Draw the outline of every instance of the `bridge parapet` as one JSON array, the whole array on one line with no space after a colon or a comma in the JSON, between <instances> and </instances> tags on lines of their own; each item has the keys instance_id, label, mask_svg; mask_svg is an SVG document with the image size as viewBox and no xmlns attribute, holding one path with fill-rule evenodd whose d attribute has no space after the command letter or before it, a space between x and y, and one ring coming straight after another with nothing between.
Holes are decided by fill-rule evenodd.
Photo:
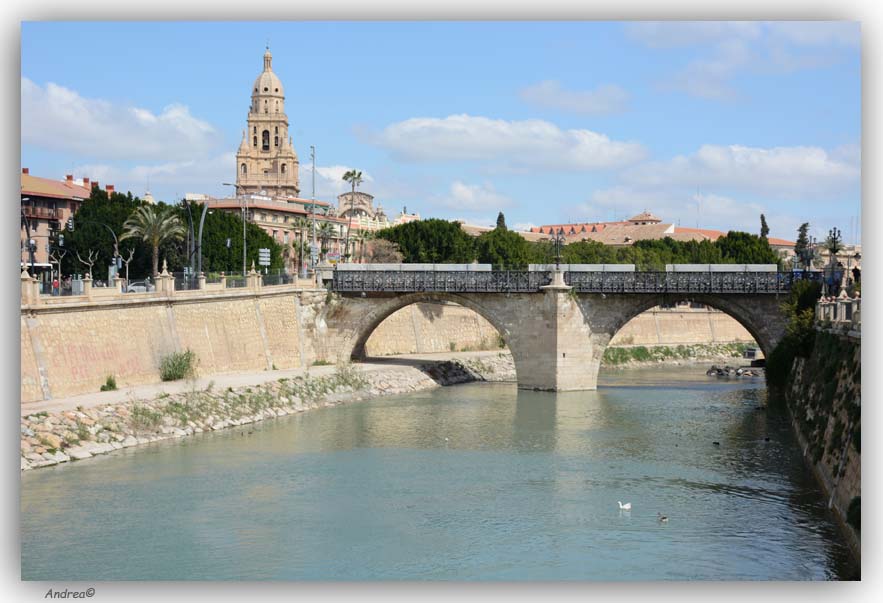
<instances>
[{"instance_id":1,"label":"bridge parapet","mask_svg":"<svg viewBox=\"0 0 883 603\"><path fill-rule=\"evenodd\" d=\"M796 276L792 273L760 271L751 272L743 271L724 272L712 271L621 272L603 271L564 271L564 282L577 293L673 294L689 293L728 294L777 294L789 292ZM401 293L420 292L502 293L539 293L552 282L553 271L506 271L414 270L410 271L388 270L356 271L333 271L330 286L332 291L344 293L381 292Z\"/></svg>"}]
</instances>

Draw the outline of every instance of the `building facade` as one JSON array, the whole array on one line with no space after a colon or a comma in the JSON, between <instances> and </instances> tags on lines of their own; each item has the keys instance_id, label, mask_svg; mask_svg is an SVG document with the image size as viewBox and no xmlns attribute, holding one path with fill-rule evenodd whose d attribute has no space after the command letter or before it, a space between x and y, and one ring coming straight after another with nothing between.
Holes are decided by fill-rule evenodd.
<instances>
[{"instance_id":1,"label":"building facade","mask_svg":"<svg viewBox=\"0 0 883 603\"><path fill-rule=\"evenodd\" d=\"M65 180L55 180L31 175L25 166L20 177L21 215L20 235L21 269L27 268L32 275L42 280L51 280L52 271L58 264L52 257L64 251L50 247L56 239L57 233L64 229L66 223L90 194L92 186L98 186L97 182L90 182L90 178L83 178L81 182L75 181L72 175L66 175ZM31 249L33 249L33 269L31 265Z\"/></svg>"}]
</instances>

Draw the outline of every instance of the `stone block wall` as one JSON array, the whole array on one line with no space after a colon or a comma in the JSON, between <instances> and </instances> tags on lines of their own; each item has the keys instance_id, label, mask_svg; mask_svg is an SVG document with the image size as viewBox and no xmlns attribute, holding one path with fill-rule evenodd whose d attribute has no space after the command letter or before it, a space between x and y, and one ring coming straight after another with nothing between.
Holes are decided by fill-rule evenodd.
<instances>
[{"instance_id":1,"label":"stone block wall","mask_svg":"<svg viewBox=\"0 0 883 603\"><path fill-rule=\"evenodd\" d=\"M110 374L114 376L119 387L159 381L159 366L163 356L188 349L195 351L200 374L291 368L309 365L324 354L323 346L315 341L321 334L321 318L326 293L278 287L271 291L231 292L136 299L128 297L97 303L80 302L24 309L21 318L21 401L25 402L97 392Z\"/></svg>"},{"instance_id":2,"label":"stone block wall","mask_svg":"<svg viewBox=\"0 0 883 603\"><path fill-rule=\"evenodd\" d=\"M784 396L806 458L829 498L829 505L845 526L850 502L861 495L861 339L823 332L818 332L809 358L796 357ZM854 551L859 552L858 533L846 527Z\"/></svg>"}]
</instances>

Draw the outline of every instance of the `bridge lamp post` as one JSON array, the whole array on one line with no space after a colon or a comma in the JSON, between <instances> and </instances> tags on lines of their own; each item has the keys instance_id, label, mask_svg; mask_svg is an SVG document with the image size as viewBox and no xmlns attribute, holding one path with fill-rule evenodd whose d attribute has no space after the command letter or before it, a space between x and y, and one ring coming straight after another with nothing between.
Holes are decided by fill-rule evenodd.
<instances>
[{"instance_id":1,"label":"bridge lamp post","mask_svg":"<svg viewBox=\"0 0 883 603\"><path fill-rule=\"evenodd\" d=\"M564 230L561 228L558 233L555 234L553 240L555 247L555 255L556 271L560 271L561 251L561 247L565 240Z\"/></svg>"}]
</instances>

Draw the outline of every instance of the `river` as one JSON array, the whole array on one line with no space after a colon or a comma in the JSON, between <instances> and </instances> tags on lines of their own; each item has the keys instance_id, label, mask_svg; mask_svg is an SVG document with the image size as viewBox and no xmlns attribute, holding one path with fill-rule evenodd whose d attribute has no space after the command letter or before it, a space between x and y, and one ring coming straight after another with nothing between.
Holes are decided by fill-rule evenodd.
<instances>
[{"instance_id":1,"label":"river","mask_svg":"<svg viewBox=\"0 0 883 603\"><path fill-rule=\"evenodd\" d=\"M785 414L765 407L766 391L762 379L722 380L706 377L700 368L603 370L599 391L555 394L517 390L514 384L468 384L312 411L273 421L121 451L95 459L26 472L21 477L21 576L27 580L691 580L824 580L850 577L854 566L821 493L803 461ZM618 501L632 503L631 511L620 511Z\"/></svg>"}]
</instances>

